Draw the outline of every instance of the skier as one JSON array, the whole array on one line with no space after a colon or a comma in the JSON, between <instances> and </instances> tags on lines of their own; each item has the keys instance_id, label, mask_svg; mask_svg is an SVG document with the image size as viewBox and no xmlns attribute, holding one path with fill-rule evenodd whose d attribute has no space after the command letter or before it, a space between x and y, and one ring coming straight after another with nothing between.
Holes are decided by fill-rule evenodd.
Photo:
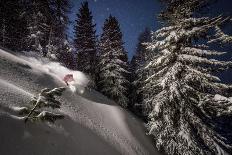
<instances>
[{"instance_id":1,"label":"skier","mask_svg":"<svg viewBox=\"0 0 232 155\"><path fill-rule=\"evenodd\" d=\"M67 84L65 85L69 86L69 83L67 82L71 82L74 81L73 74L69 74L65 75L65 77L63 79L63 81Z\"/></svg>"}]
</instances>

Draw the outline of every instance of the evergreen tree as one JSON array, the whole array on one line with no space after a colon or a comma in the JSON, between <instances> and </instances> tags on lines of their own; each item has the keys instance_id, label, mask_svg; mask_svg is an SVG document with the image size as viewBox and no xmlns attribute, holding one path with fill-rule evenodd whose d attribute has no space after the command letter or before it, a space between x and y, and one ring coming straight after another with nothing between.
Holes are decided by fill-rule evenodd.
<instances>
[{"instance_id":1,"label":"evergreen tree","mask_svg":"<svg viewBox=\"0 0 232 155\"><path fill-rule=\"evenodd\" d=\"M119 104L124 107L127 107L128 101L128 95L127 93L129 81L128 83L128 63L127 54L123 46L122 33L121 33L119 24L116 18L110 15L108 19L106 19L106 20L103 27L103 33L101 36L100 42L99 67L99 73L100 79L98 83L98 86L102 93L114 100Z\"/></svg>"},{"instance_id":2,"label":"evergreen tree","mask_svg":"<svg viewBox=\"0 0 232 155\"><path fill-rule=\"evenodd\" d=\"M149 122L147 125L149 129L149 133L153 135L158 149L163 150L168 154L229 154L232 150L232 145L229 141L231 138L225 128L232 128L229 124L224 124L221 122L227 118L231 119L232 109L232 101L229 97L232 86L225 84L215 75L215 71L223 71L232 66L232 61L221 61L216 58L226 53L210 49L210 37L214 41L228 41L229 37L219 31L218 27L230 19L219 16L213 18L207 17L197 17L195 11L208 3L201 0L191 0L187 1L181 0L169 0L167 10L163 11L160 17L165 20L167 25L154 33L152 42L147 47L152 51L158 50L158 54L154 55L152 60L146 67L151 74L146 80L145 87L150 95L147 104L152 105L152 110L149 115ZM197 42L201 39L206 39L206 42L203 41Z\"/></svg>"},{"instance_id":3,"label":"evergreen tree","mask_svg":"<svg viewBox=\"0 0 232 155\"><path fill-rule=\"evenodd\" d=\"M77 51L77 69L84 72L88 74L92 77L93 80L95 80L96 60L97 50L96 45L96 41L97 41L95 33L96 33L95 26L96 26L93 22L93 18L90 11L88 6L88 2L84 2L79 10L79 12L77 15L76 24L74 28L75 32L74 31L75 34L74 45Z\"/></svg>"},{"instance_id":4,"label":"evergreen tree","mask_svg":"<svg viewBox=\"0 0 232 155\"><path fill-rule=\"evenodd\" d=\"M138 39L138 43L136 49L135 55L132 58L130 65L131 79L130 78L131 83L130 100L130 108L137 114L141 116L143 116L143 111L145 111L146 107L144 107L143 102L145 95L143 89L143 85L146 75L147 75L146 70L143 69L148 59L148 52L144 43L147 43L151 41L151 36L150 31L147 27L144 32L141 33Z\"/></svg>"},{"instance_id":5,"label":"evergreen tree","mask_svg":"<svg viewBox=\"0 0 232 155\"><path fill-rule=\"evenodd\" d=\"M28 30L28 34L26 40L28 44L28 50L31 50L40 52L41 55L45 56L46 54L45 48L47 43L50 25L49 24L51 20L50 19L52 18L49 18L51 14L48 0L34 0L30 1L27 1L26 6L26 15L25 15L27 20L28 26L27 25Z\"/></svg>"},{"instance_id":6,"label":"evergreen tree","mask_svg":"<svg viewBox=\"0 0 232 155\"><path fill-rule=\"evenodd\" d=\"M69 21L67 13L69 13L70 8L70 4L69 0L50 0L49 3L50 13L50 17L51 19L49 25L49 31L48 42L46 46L46 53L48 57L52 57L57 59L62 62L65 60L63 56L66 54L69 54L68 50L71 49L66 46L69 44L70 44L67 38L66 32ZM67 64L71 62L65 62Z\"/></svg>"}]
</instances>

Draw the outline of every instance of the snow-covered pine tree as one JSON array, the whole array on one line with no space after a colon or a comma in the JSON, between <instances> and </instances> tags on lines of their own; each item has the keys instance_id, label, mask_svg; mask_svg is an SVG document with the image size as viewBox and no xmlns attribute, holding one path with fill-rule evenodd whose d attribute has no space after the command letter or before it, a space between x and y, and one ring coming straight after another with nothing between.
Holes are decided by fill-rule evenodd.
<instances>
[{"instance_id":1,"label":"snow-covered pine tree","mask_svg":"<svg viewBox=\"0 0 232 155\"><path fill-rule=\"evenodd\" d=\"M119 104L123 107L127 107L128 101L128 95L127 93L129 81L128 80L128 63L127 54L123 46L122 33L121 33L119 24L116 18L110 15L108 19L106 19L106 20L103 27L103 32L101 36L100 42L99 67L99 73L100 79L98 82L98 86L101 92L112 99L113 99Z\"/></svg>"},{"instance_id":2,"label":"snow-covered pine tree","mask_svg":"<svg viewBox=\"0 0 232 155\"><path fill-rule=\"evenodd\" d=\"M148 58L147 53L146 46L142 43L147 43L151 41L151 33L149 28L147 28L139 35L138 39L138 43L136 49L135 55L132 58L130 65L131 78L130 79L131 83L130 88L130 103L129 107L137 114L141 116L143 116L143 109L145 109L145 107L143 105L144 94L143 89L143 85L146 75L146 70L143 69L145 64L146 64Z\"/></svg>"},{"instance_id":3,"label":"snow-covered pine tree","mask_svg":"<svg viewBox=\"0 0 232 155\"><path fill-rule=\"evenodd\" d=\"M77 69L84 72L88 74L92 77L93 80L95 80L96 60L97 51L96 42L97 40L96 35L95 24L93 24L93 19L91 11L90 11L88 6L88 2L84 2L79 10L77 14L76 24L74 28L74 32L75 36L74 41L74 45L77 51Z\"/></svg>"},{"instance_id":4,"label":"snow-covered pine tree","mask_svg":"<svg viewBox=\"0 0 232 155\"><path fill-rule=\"evenodd\" d=\"M151 52L158 50L158 54L154 55L153 59L145 68L149 70L150 75L146 80L145 88L149 92L150 96L147 104L152 104L152 110L149 115L149 121L147 125L149 129L149 133L153 135L157 148L168 154L187 154L191 155L196 154L228 154L232 152L232 145L229 141L229 137L223 127L222 118L231 118L232 110L232 100L229 98L232 86L223 83L214 73L225 70L232 66L232 61L222 61L215 59L226 52L215 51L211 49L209 43L202 40L205 39L209 42L208 38L219 41L218 37L222 35L217 28L230 19L219 16L213 18L207 17L196 17L195 10L199 9L202 5L206 5L205 1L199 0L169 0L167 10L162 13L160 17L166 20L166 26L156 31L153 35L153 41L147 47Z\"/></svg>"},{"instance_id":5,"label":"snow-covered pine tree","mask_svg":"<svg viewBox=\"0 0 232 155\"><path fill-rule=\"evenodd\" d=\"M70 54L69 50L70 48L68 47L67 49L68 44L69 46L70 44L67 38L66 32L67 28L67 23L68 25L69 21L67 13L69 12L70 8L70 4L69 0L50 0L49 3L50 13L50 17L51 19L49 25L49 31L48 42L46 46L46 50L47 56L52 58L52 59L56 58L58 61L63 62L66 64L68 64L71 62L64 62L66 59L64 57L67 53L68 55Z\"/></svg>"},{"instance_id":6,"label":"snow-covered pine tree","mask_svg":"<svg viewBox=\"0 0 232 155\"><path fill-rule=\"evenodd\" d=\"M41 55L45 56L46 54L45 48L49 33L49 23L51 18L49 18L50 14L50 11L49 4L48 0L31 0L33 1L28 1L25 6L27 11L26 10L25 14L28 24L27 29L28 27L28 35L26 39L28 44L28 50L32 50L35 51L40 52Z\"/></svg>"}]
</instances>

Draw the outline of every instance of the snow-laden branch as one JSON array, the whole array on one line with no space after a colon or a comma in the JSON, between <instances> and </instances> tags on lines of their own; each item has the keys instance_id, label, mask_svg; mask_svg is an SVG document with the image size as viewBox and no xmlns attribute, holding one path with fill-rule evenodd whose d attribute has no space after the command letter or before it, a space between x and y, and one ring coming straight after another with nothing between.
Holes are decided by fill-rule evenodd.
<instances>
[{"instance_id":1,"label":"snow-laden branch","mask_svg":"<svg viewBox=\"0 0 232 155\"><path fill-rule=\"evenodd\" d=\"M215 38L210 40L210 41L207 42L209 43L219 42L224 43L232 43L232 36L230 36L224 33L219 26L217 26L215 27L216 35L215 33Z\"/></svg>"}]
</instances>

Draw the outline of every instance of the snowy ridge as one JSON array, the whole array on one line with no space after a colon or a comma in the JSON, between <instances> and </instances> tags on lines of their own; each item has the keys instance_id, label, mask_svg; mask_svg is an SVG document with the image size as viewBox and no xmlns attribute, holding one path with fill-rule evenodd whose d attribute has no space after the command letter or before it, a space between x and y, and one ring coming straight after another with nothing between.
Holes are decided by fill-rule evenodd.
<instances>
[{"instance_id":1,"label":"snowy ridge","mask_svg":"<svg viewBox=\"0 0 232 155\"><path fill-rule=\"evenodd\" d=\"M1 139L0 154L78 154L84 155L89 154L127 154L131 155L150 154L158 154L150 139L146 136L143 124L130 114L118 106L112 101L94 90L90 91L84 88L88 85L88 79L83 73L70 70L55 62L43 62L46 60L40 60L32 57L28 58L24 56L16 56L0 49L0 65L2 69L0 71L0 82L1 86L0 99L0 135ZM42 89L46 87L51 88L65 86L65 84L62 80L63 76L68 73L72 73L76 82L72 82L72 86L78 91L67 90L60 99L62 106L57 112L65 115L64 120L58 120L55 124L45 123L30 123L25 124L22 120L18 119L17 111L22 107L26 106L32 97L36 95Z\"/></svg>"}]
</instances>

